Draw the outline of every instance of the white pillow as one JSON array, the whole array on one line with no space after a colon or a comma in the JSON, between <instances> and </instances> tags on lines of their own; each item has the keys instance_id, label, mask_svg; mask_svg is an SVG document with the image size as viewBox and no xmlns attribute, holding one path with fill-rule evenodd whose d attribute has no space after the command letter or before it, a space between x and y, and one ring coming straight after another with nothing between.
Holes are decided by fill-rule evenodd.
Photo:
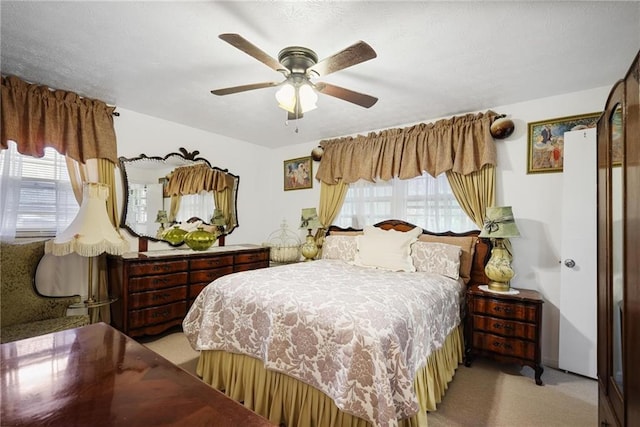
<instances>
[{"instance_id":1,"label":"white pillow","mask_svg":"<svg viewBox=\"0 0 640 427\"><path fill-rule=\"evenodd\" d=\"M460 276L460 260L462 248L458 246L442 243L416 241L411 246L411 256L414 265L417 271L434 273L446 276L457 280Z\"/></svg>"},{"instance_id":2,"label":"white pillow","mask_svg":"<svg viewBox=\"0 0 640 427\"><path fill-rule=\"evenodd\" d=\"M370 226L364 227L364 234L356 237L358 249L354 261L355 265L371 267L394 271L416 272L410 254L411 244L416 241L418 236L422 233L422 229L418 227L406 232L402 232L394 230L385 230Z\"/></svg>"},{"instance_id":3,"label":"white pillow","mask_svg":"<svg viewBox=\"0 0 640 427\"><path fill-rule=\"evenodd\" d=\"M322 259L337 259L349 262L354 261L357 250L356 236L338 235L330 235L325 238L322 249Z\"/></svg>"}]
</instances>

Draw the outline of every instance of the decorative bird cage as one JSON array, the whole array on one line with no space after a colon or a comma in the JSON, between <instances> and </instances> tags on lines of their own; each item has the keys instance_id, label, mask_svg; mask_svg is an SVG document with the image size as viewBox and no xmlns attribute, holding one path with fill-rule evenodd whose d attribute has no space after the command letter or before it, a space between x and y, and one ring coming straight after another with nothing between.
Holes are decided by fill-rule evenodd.
<instances>
[{"instance_id":1,"label":"decorative bird cage","mask_svg":"<svg viewBox=\"0 0 640 427\"><path fill-rule=\"evenodd\" d=\"M270 247L270 261L277 263L290 263L299 261L301 254L301 242L298 236L293 231L289 230L285 219L283 221L279 229L270 234L265 245Z\"/></svg>"}]
</instances>

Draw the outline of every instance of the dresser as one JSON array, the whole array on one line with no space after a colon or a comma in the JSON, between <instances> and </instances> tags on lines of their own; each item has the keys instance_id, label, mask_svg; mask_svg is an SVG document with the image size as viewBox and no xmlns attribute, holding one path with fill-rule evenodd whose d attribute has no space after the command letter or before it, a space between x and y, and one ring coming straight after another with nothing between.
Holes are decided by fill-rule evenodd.
<instances>
[{"instance_id":1,"label":"dresser","mask_svg":"<svg viewBox=\"0 0 640 427\"><path fill-rule=\"evenodd\" d=\"M179 249L151 252L126 254L122 256L108 256L109 279L111 295L118 298L111 306L112 325L129 336L155 335L181 323L192 303L205 286L219 277L236 272L269 267L269 248L255 245L232 245L221 247L215 247L207 251L201 252Z\"/></svg>"},{"instance_id":2,"label":"dresser","mask_svg":"<svg viewBox=\"0 0 640 427\"><path fill-rule=\"evenodd\" d=\"M541 377L542 373L540 340L541 330L542 308L543 301L538 292L531 290L518 289L518 294L503 294L481 290L479 285L473 285L468 289L467 296L466 353L465 365L470 366L474 356L479 355L490 357L496 360L504 362L518 363L532 367L535 371L535 380L537 385L542 385Z\"/></svg>"}]
</instances>

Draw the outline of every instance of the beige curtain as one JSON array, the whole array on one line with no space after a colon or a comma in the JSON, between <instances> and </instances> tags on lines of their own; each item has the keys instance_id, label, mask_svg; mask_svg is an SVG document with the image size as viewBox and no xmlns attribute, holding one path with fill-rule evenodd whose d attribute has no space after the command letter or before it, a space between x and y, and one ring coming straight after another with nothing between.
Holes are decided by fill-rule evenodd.
<instances>
[{"instance_id":1,"label":"beige curtain","mask_svg":"<svg viewBox=\"0 0 640 427\"><path fill-rule=\"evenodd\" d=\"M170 222L175 222L177 214L179 210L181 201L181 196L179 195L172 195L170 199L170 207L168 215L168 218Z\"/></svg>"},{"instance_id":2,"label":"beige curtain","mask_svg":"<svg viewBox=\"0 0 640 427\"><path fill-rule=\"evenodd\" d=\"M323 227L326 228L331 225L339 213L344 201L349 185L340 180L333 186L321 181L320 200L318 214L319 219Z\"/></svg>"},{"instance_id":3,"label":"beige curtain","mask_svg":"<svg viewBox=\"0 0 640 427\"><path fill-rule=\"evenodd\" d=\"M53 147L61 154L83 163L90 158L103 158L108 159L115 164L117 160L117 149L113 118L114 107L110 107L101 101L83 98L72 92L51 89L45 86L30 84L14 76L1 77L0 148L8 148L8 140L16 141L20 153L36 157L42 157L46 146Z\"/></svg>"},{"instance_id":4,"label":"beige curtain","mask_svg":"<svg viewBox=\"0 0 640 427\"><path fill-rule=\"evenodd\" d=\"M220 170L212 168L204 163L191 166L185 166L176 168L171 175L167 184L166 191L171 196L176 195L197 194L203 191L211 191L216 192L223 191L231 186L228 174Z\"/></svg>"},{"instance_id":5,"label":"beige curtain","mask_svg":"<svg viewBox=\"0 0 640 427\"><path fill-rule=\"evenodd\" d=\"M107 211L112 224L116 230L119 230L119 223L117 213L117 204L115 190L115 164L106 159L90 159L84 164L71 159L67 158L67 166L70 179L74 193L79 204L81 204L83 192L82 187L84 182L97 182L105 184L109 186L109 194L106 205ZM93 270L98 272L97 279L97 292L96 299L100 301L106 300L109 296L109 292L106 255L102 254L101 256L96 257L97 269ZM102 321L106 323L110 323L110 306L106 305L90 312L92 322Z\"/></svg>"},{"instance_id":6,"label":"beige curtain","mask_svg":"<svg viewBox=\"0 0 640 427\"><path fill-rule=\"evenodd\" d=\"M409 179L419 176L425 171L434 177L450 170L463 175L479 171L484 165L496 165L496 153L494 141L490 133L490 125L496 113L489 111L485 113L463 115L439 121L432 124L420 124L402 129L391 129L363 136L341 138L319 142L325 151L315 178L332 186L340 180L348 184L363 179L371 181L378 180L389 180L394 177Z\"/></svg>"},{"instance_id":7,"label":"beige curtain","mask_svg":"<svg viewBox=\"0 0 640 427\"><path fill-rule=\"evenodd\" d=\"M45 147L51 147L67 158L67 165L74 193L79 204L82 202L82 183L89 181L100 182L109 185L110 193L107 202L107 209L113 225L118 230L118 224L114 172L117 159L117 147L113 119L114 107L110 107L101 101L84 98L72 92L51 89L45 86L28 83L14 76L1 76L0 147L7 148L9 140L16 141L19 153L36 157L43 157ZM108 295L108 284L105 255L98 258L98 299L105 299ZM92 312L93 321L101 320L110 323L109 305Z\"/></svg>"},{"instance_id":8,"label":"beige curtain","mask_svg":"<svg viewBox=\"0 0 640 427\"><path fill-rule=\"evenodd\" d=\"M469 114L438 121L432 124L420 124L402 129L391 129L363 136L341 138L320 142L325 152L315 177L321 181L319 220L326 226L330 225L340 211L348 188L348 184L363 179L371 181L380 180L389 180L393 178L408 179L420 176L425 171L434 177L446 172L454 194L463 209L478 226L482 227L486 207L493 205L495 197L495 175L496 153L495 144L490 132L491 121L498 115L491 110L485 113ZM324 234L324 229L315 236L320 246Z\"/></svg>"},{"instance_id":9,"label":"beige curtain","mask_svg":"<svg viewBox=\"0 0 640 427\"><path fill-rule=\"evenodd\" d=\"M482 228L485 216L486 208L494 205L495 201L495 167L492 165L487 165L479 171L473 172L467 175L463 175L452 171L447 171L446 175L452 190L460 206L478 227Z\"/></svg>"}]
</instances>

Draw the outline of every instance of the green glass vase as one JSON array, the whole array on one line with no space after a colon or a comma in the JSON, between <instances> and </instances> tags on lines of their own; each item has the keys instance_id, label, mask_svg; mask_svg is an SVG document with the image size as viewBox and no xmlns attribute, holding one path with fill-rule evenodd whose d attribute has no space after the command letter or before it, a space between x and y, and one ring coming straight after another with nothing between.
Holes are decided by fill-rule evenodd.
<instances>
[{"instance_id":1,"label":"green glass vase","mask_svg":"<svg viewBox=\"0 0 640 427\"><path fill-rule=\"evenodd\" d=\"M213 244L217 238L216 234L207 231L202 228L204 227L198 227L197 229L188 233L184 237L184 241L190 249L197 251L203 251L209 249Z\"/></svg>"},{"instance_id":2,"label":"green glass vase","mask_svg":"<svg viewBox=\"0 0 640 427\"><path fill-rule=\"evenodd\" d=\"M178 245L183 243L185 236L188 232L175 225L174 227L166 231L163 235L163 239L170 243L172 245Z\"/></svg>"}]
</instances>

